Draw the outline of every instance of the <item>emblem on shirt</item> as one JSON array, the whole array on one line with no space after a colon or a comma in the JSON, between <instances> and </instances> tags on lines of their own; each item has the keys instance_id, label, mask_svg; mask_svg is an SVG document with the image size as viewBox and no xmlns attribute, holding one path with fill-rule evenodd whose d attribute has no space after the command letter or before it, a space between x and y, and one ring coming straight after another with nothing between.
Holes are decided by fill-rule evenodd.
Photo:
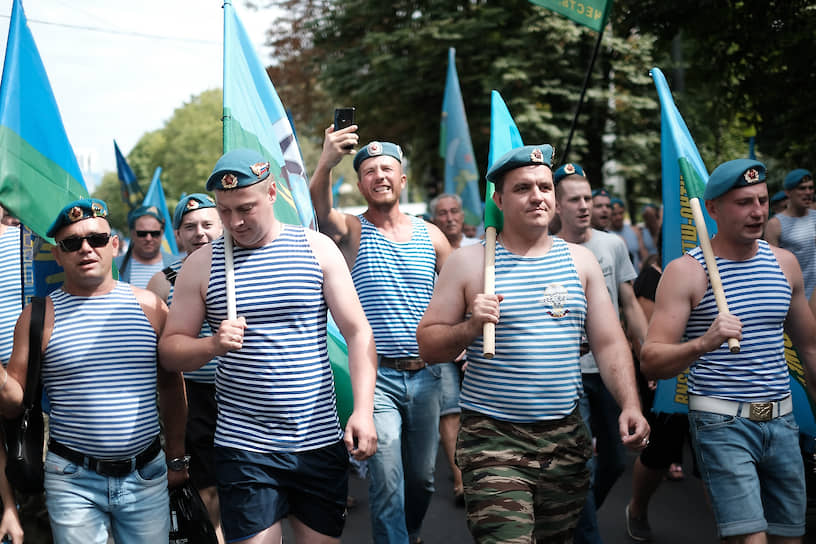
<instances>
[{"instance_id":1,"label":"emblem on shirt","mask_svg":"<svg viewBox=\"0 0 816 544\"><path fill-rule=\"evenodd\" d=\"M540 300L550 309L545 310L547 314L554 318L560 318L565 316L570 311L564 307L568 299L568 290L561 284L554 283L549 285L545 288L544 293Z\"/></svg>"},{"instance_id":2,"label":"emblem on shirt","mask_svg":"<svg viewBox=\"0 0 816 544\"><path fill-rule=\"evenodd\" d=\"M534 163L543 163L544 161L543 155L542 151L538 148L536 148L531 151L530 156L530 161Z\"/></svg>"},{"instance_id":3,"label":"emblem on shirt","mask_svg":"<svg viewBox=\"0 0 816 544\"><path fill-rule=\"evenodd\" d=\"M68 213L70 221L75 222L83 218L83 212L80 207L74 205Z\"/></svg>"},{"instance_id":4,"label":"emblem on shirt","mask_svg":"<svg viewBox=\"0 0 816 544\"><path fill-rule=\"evenodd\" d=\"M259 162L250 166L250 169L255 176L259 178L261 177L269 171L269 162Z\"/></svg>"},{"instance_id":5,"label":"emblem on shirt","mask_svg":"<svg viewBox=\"0 0 816 544\"><path fill-rule=\"evenodd\" d=\"M751 184L756 183L760 181L759 177L759 172L753 168L749 168L744 174L744 178L747 184Z\"/></svg>"},{"instance_id":6,"label":"emblem on shirt","mask_svg":"<svg viewBox=\"0 0 816 544\"><path fill-rule=\"evenodd\" d=\"M222 176L221 180L221 184L224 189L230 189L236 187L238 183L238 179L233 173L227 173Z\"/></svg>"}]
</instances>

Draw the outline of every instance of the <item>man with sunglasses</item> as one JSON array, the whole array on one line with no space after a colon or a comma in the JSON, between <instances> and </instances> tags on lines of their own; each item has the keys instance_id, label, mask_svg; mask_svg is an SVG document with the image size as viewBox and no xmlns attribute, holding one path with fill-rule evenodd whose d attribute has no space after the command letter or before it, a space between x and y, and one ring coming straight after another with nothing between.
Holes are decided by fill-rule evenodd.
<instances>
[{"instance_id":1,"label":"man with sunglasses","mask_svg":"<svg viewBox=\"0 0 816 544\"><path fill-rule=\"evenodd\" d=\"M157 366L157 342L167 316L167 306L153 293L113 279L111 269L118 238L110 235L106 203L95 199L83 199L68 204L59 214L46 234L55 239L54 257L65 271L64 284L47 297L42 346L42 384L50 401L49 440L45 474L46 502L55 542L106 543L109 531L117 543L168 542L170 524L167 486L181 483L186 477L186 471L168 473L160 438L158 404L163 417L167 459L183 457L186 407L181 376ZM17 323L8 373L0 369L0 408L7 417L20 412L28 362L31 309L26 306Z\"/></svg>"},{"instance_id":2,"label":"man with sunglasses","mask_svg":"<svg viewBox=\"0 0 816 544\"><path fill-rule=\"evenodd\" d=\"M164 219L155 206L141 206L131 211L128 215L128 223L131 239L127 252L121 257L116 259L120 280L130 283L144 289L154 274L175 261L177 257L163 252L161 248L164 229Z\"/></svg>"},{"instance_id":3,"label":"man with sunglasses","mask_svg":"<svg viewBox=\"0 0 816 544\"><path fill-rule=\"evenodd\" d=\"M816 285L816 210L812 210L810 206L814 199L814 181L810 171L803 169L795 169L787 174L782 185L788 197L788 204L786 209L777 214L768 221L765 234L765 240L776 246L789 250L796 256L803 274L806 297L810 298Z\"/></svg>"}]
</instances>

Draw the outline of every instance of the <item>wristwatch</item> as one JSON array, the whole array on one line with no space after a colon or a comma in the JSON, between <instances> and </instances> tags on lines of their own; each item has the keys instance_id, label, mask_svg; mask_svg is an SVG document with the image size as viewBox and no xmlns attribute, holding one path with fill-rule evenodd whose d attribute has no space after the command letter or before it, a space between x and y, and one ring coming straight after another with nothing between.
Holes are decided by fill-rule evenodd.
<instances>
[{"instance_id":1,"label":"wristwatch","mask_svg":"<svg viewBox=\"0 0 816 544\"><path fill-rule=\"evenodd\" d=\"M167 462L168 469L171 471L181 471L189 468L191 456L189 455L184 455L184 456L171 459Z\"/></svg>"}]
</instances>

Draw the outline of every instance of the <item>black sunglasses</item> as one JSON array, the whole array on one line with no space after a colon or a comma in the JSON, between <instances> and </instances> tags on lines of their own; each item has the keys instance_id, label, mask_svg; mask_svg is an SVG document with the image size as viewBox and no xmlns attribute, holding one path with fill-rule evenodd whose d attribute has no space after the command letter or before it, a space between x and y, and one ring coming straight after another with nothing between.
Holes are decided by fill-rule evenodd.
<instances>
[{"instance_id":1,"label":"black sunglasses","mask_svg":"<svg viewBox=\"0 0 816 544\"><path fill-rule=\"evenodd\" d=\"M161 235L162 231L158 230L137 230L136 235L141 238L145 238L149 235L154 238L158 238Z\"/></svg>"},{"instance_id":2,"label":"black sunglasses","mask_svg":"<svg viewBox=\"0 0 816 544\"><path fill-rule=\"evenodd\" d=\"M92 248L100 248L105 246L109 243L110 237L110 233L93 233L83 237L75 236L68 237L62 240L57 241L57 245L65 252L74 252L79 250L83 246L83 241L87 240L89 244Z\"/></svg>"}]
</instances>

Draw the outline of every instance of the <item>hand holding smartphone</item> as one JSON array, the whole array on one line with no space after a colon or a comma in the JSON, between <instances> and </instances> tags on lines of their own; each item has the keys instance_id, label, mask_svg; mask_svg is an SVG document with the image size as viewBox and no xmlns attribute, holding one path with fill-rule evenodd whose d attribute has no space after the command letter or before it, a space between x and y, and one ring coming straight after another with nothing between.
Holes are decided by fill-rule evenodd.
<instances>
[{"instance_id":1,"label":"hand holding smartphone","mask_svg":"<svg viewBox=\"0 0 816 544\"><path fill-rule=\"evenodd\" d=\"M347 127L353 125L355 121L355 107L347 107L345 108L336 108L334 114L334 131L337 131ZM353 148L353 145L348 145L343 148L349 150Z\"/></svg>"}]
</instances>

